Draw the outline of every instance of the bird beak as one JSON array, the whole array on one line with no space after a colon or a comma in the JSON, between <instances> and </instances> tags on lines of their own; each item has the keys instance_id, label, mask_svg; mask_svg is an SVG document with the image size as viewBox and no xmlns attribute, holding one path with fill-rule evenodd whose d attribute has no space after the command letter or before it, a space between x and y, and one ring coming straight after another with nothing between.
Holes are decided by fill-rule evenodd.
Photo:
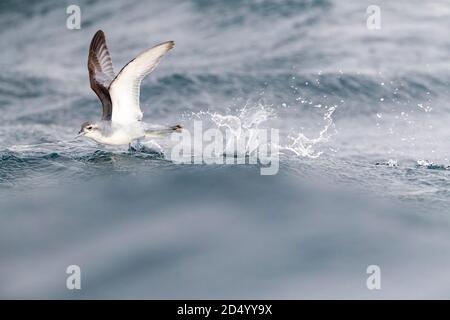
<instances>
[{"instance_id":1,"label":"bird beak","mask_svg":"<svg viewBox=\"0 0 450 320\"><path fill-rule=\"evenodd\" d=\"M81 131L80 130L78 134L75 138L75 139L85 135L85 132Z\"/></svg>"}]
</instances>

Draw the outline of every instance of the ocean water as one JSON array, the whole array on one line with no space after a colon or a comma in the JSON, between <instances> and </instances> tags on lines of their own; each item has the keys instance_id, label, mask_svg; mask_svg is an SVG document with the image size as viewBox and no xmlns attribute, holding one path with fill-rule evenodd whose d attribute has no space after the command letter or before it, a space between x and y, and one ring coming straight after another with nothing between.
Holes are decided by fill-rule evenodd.
<instances>
[{"instance_id":1,"label":"ocean water","mask_svg":"<svg viewBox=\"0 0 450 320\"><path fill-rule=\"evenodd\" d=\"M326 298L446 298L450 297L450 150L449 57L450 3L446 1L377 1L381 11L381 30L368 30L366 9L373 1L302 0L208 1L20 1L4 0L0 2L0 272L0 298ZM167 125L179 123L189 130L200 120L206 128L220 128L229 123L263 129L280 129L278 174L261 176L261 164L180 164L171 160L172 139L164 138L150 141L152 147L135 152L125 147L102 147L84 139L74 139L82 122L100 118L99 102L89 86L86 62L90 39L98 29L104 29L116 71L142 50L165 40L175 40L176 46L142 83L140 100L146 122ZM66 267L77 264L81 270L81 290L66 289ZM81 10L81 30L70 30L66 26L68 4L78 4ZM378 265L381 271L381 290L369 290L366 284L369 265Z\"/></svg>"}]
</instances>

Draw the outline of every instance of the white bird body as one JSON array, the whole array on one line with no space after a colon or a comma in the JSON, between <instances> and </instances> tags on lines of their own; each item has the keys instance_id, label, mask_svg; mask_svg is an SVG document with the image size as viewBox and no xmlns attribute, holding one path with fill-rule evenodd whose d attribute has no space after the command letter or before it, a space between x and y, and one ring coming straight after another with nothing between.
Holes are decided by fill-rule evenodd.
<instances>
[{"instance_id":1,"label":"white bird body","mask_svg":"<svg viewBox=\"0 0 450 320\"><path fill-rule=\"evenodd\" d=\"M84 134L87 137L101 144L112 145L125 145L135 140L146 137L145 131L143 127L144 124L142 122L126 125L117 124L110 122L102 122L95 124L98 130L93 130Z\"/></svg>"},{"instance_id":2,"label":"white bird body","mask_svg":"<svg viewBox=\"0 0 450 320\"><path fill-rule=\"evenodd\" d=\"M91 42L88 60L88 67L91 87L102 102L103 113L101 122L85 122L82 126L79 134L87 137L101 144L116 145L123 145L128 144L137 139L148 137L153 137L181 130L179 125L154 129L149 129L149 125L142 122L143 114L139 105L140 86L143 79L154 70L164 54L175 46L173 41L164 42L144 51L124 66L116 76L113 70L112 60L107 47L104 34L100 29L94 36Z\"/></svg>"}]
</instances>

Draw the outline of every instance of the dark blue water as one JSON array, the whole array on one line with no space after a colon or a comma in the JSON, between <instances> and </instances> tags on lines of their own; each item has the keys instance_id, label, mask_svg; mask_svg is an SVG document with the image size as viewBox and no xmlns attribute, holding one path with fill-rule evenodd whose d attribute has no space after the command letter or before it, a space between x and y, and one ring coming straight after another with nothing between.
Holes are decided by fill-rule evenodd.
<instances>
[{"instance_id":1,"label":"dark blue water","mask_svg":"<svg viewBox=\"0 0 450 320\"><path fill-rule=\"evenodd\" d=\"M450 267L450 151L449 58L450 3L443 1L380 1L382 28L373 32L366 27L366 9L372 1L274 1L76 1L82 12L81 30L66 29L66 6L74 2L54 1L1 1L0 6L0 281L0 298L449 298L450 291L447 272ZM142 84L141 105L147 122L168 125L180 123L190 131L195 120L202 120L207 128L215 128L223 117L243 124L256 122L259 129L280 129L280 168L275 176L260 176L260 165L194 165L173 163L169 156L172 144L169 138L155 141L163 153L131 151L126 147L101 147L83 139L73 140L82 122L100 118L100 104L89 86L86 64L89 41L98 29L104 29L116 71L145 48L170 39L177 45ZM82 290L66 290L66 267L76 263L82 270ZM366 267L377 264L381 269L381 290L366 289Z\"/></svg>"}]
</instances>

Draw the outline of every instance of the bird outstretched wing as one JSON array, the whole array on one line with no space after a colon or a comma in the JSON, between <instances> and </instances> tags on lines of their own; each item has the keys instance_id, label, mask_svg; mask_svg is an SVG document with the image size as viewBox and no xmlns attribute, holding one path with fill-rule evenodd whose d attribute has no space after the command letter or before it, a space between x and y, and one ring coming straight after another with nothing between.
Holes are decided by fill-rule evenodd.
<instances>
[{"instance_id":1,"label":"bird outstretched wing","mask_svg":"<svg viewBox=\"0 0 450 320\"><path fill-rule=\"evenodd\" d=\"M122 69L112 81L109 87L109 92L114 108L112 114L112 123L127 124L133 122L140 121L143 115L139 104L140 90L140 86L143 79L154 70L157 65L164 54L174 47L174 41L169 41L157 45L144 51L128 63Z\"/></svg>"},{"instance_id":2,"label":"bird outstretched wing","mask_svg":"<svg viewBox=\"0 0 450 320\"><path fill-rule=\"evenodd\" d=\"M111 120L112 114L112 103L110 94L108 89L115 76L113 69L112 60L106 44L105 36L102 30L97 31L92 40L90 46L88 58L88 68L91 88L96 93L102 104L102 120Z\"/></svg>"}]
</instances>

